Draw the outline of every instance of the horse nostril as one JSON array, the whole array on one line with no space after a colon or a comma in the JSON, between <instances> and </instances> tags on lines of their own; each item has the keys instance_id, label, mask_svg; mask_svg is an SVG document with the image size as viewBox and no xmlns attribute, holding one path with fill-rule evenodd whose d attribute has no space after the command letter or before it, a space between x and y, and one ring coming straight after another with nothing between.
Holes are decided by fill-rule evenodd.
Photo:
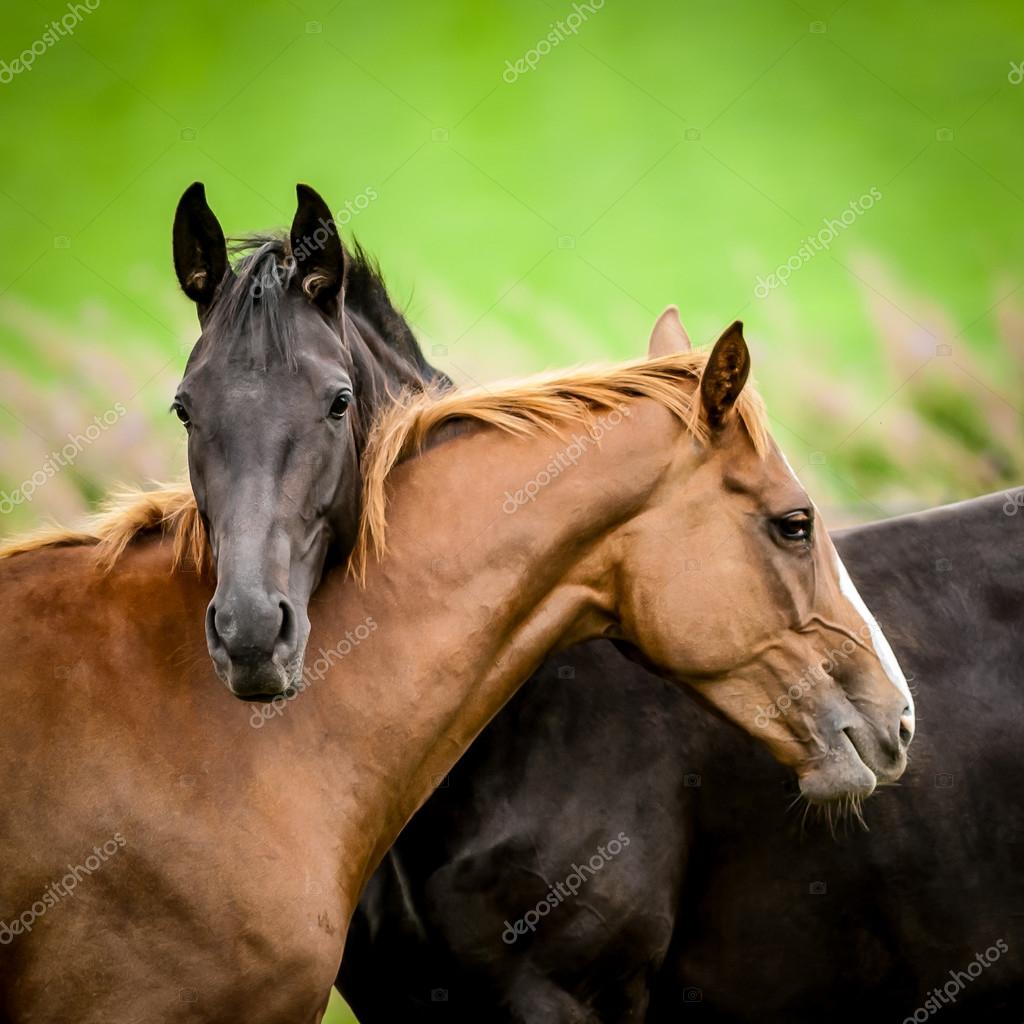
<instances>
[{"instance_id":1,"label":"horse nostril","mask_svg":"<svg viewBox=\"0 0 1024 1024\"><path fill-rule=\"evenodd\" d=\"M284 597L279 604L279 609L281 618L278 637L278 645L284 647L291 653L297 642L297 620L293 605Z\"/></svg>"},{"instance_id":2,"label":"horse nostril","mask_svg":"<svg viewBox=\"0 0 1024 1024\"><path fill-rule=\"evenodd\" d=\"M214 603L212 600L208 606L206 614L206 620L205 624L208 643L211 652L223 650L224 645L216 624L217 611Z\"/></svg>"},{"instance_id":3,"label":"horse nostril","mask_svg":"<svg viewBox=\"0 0 1024 1024\"><path fill-rule=\"evenodd\" d=\"M899 722L899 734L900 742L905 746L909 745L913 737L914 731L914 720L909 707L904 709Z\"/></svg>"}]
</instances>

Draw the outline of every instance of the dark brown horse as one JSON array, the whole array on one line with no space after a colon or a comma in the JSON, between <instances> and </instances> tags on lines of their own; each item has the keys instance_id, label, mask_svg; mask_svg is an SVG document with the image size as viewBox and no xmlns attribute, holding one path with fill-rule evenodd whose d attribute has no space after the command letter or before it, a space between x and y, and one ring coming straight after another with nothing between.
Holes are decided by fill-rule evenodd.
<instances>
[{"instance_id":1,"label":"dark brown horse","mask_svg":"<svg viewBox=\"0 0 1024 1024\"><path fill-rule=\"evenodd\" d=\"M936 1021L1018 1024L1024 987L1024 776L1020 754L1024 733L1024 526L1016 495L997 495L840 532L835 545L918 688L923 714L910 767L899 784L863 807L870 832L846 822L834 831L794 806L791 781L752 741L599 640L553 656L494 720L400 836L371 881L353 921L339 985L364 1024L391 1022L673 1022L696 1020L726 1024L793 1024ZM620 832L631 839L628 849L580 884L573 869ZM533 921L535 908L569 877L573 887L542 920ZM536 927L523 937L507 930L526 913Z\"/></svg>"},{"instance_id":2,"label":"dark brown horse","mask_svg":"<svg viewBox=\"0 0 1024 1024\"><path fill-rule=\"evenodd\" d=\"M804 793L819 801L864 795L904 771L907 703L903 678L893 678L812 505L768 435L756 395L744 388L749 358L737 324L707 357L684 355L483 393L419 399L384 416L366 455L361 552L366 585L330 572L310 605L323 674L274 719L252 729L249 712L215 680L194 623L211 596L211 585L174 561L174 543L152 535L134 540L111 572L100 571L92 548L79 542L25 551L0 562L0 633L7 710L0 723L2 881L0 887L0 1003L5 1021L317 1021L322 1014L360 890L401 827L549 649L598 635L620 637L667 677L687 683L797 772ZM784 695L791 680L847 640L850 655L818 684L803 713L756 726L758 709ZM383 552L386 496L389 548Z\"/></svg>"}]
</instances>

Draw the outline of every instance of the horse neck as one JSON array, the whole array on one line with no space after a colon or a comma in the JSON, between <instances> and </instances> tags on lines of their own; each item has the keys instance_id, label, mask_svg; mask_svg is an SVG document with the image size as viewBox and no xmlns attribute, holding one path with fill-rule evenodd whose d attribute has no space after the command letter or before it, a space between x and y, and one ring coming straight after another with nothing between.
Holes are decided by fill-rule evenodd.
<instances>
[{"instance_id":1,"label":"horse neck","mask_svg":"<svg viewBox=\"0 0 1024 1024\"><path fill-rule=\"evenodd\" d=\"M455 437L399 467L393 474L388 531L389 550L381 562L369 565L365 591L332 577L316 595L311 651L360 623L372 624L373 633L339 667L342 683L320 691L337 704L326 717L340 725L349 773L355 764L360 780L345 779L341 817L361 837L373 837L362 883L403 826L473 739L551 649L601 634L615 620L614 563L617 531L642 508L678 450L671 442L681 428L666 426L671 414L647 400L632 403L628 416L597 445L590 443L576 461L553 473L571 440L551 437L514 438L486 429ZM546 472L549 482L535 498L513 509L508 500Z\"/></svg>"},{"instance_id":2,"label":"horse neck","mask_svg":"<svg viewBox=\"0 0 1024 1024\"><path fill-rule=\"evenodd\" d=\"M346 308L343 312L342 334L352 349L353 359L364 364L364 372L369 373L374 394L394 395L403 390L414 390L442 376L427 363L410 332L407 338L390 338L375 324L362 315Z\"/></svg>"}]
</instances>

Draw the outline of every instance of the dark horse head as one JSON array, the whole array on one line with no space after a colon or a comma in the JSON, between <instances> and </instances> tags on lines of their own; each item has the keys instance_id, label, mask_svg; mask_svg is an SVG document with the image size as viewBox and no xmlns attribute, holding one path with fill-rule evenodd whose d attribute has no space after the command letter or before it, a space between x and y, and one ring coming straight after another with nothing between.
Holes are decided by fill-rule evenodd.
<instances>
[{"instance_id":1,"label":"dark horse head","mask_svg":"<svg viewBox=\"0 0 1024 1024\"><path fill-rule=\"evenodd\" d=\"M377 271L358 248L352 257L343 246L328 206L309 186L297 186L298 208L288 237L258 236L240 242L241 259L232 268L222 228L207 204L203 185L196 182L185 192L177 208L173 233L174 264L182 289L197 305L202 333L191 354L172 407L187 429L189 476L216 564L217 586L206 616L208 647L218 673L236 696L264 701L293 691L300 679L309 628L307 605L329 557L345 559L355 541L361 510L360 459L375 412L405 388L417 387L438 376L426 363L407 324L391 304Z\"/></svg>"}]
</instances>

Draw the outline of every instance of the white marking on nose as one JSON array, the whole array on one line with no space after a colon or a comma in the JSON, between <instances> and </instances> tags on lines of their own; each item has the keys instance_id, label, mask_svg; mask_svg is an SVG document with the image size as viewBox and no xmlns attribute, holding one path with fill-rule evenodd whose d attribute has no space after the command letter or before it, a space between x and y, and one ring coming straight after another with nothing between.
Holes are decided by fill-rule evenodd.
<instances>
[{"instance_id":1,"label":"white marking on nose","mask_svg":"<svg viewBox=\"0 0 1024 1024\"><path fill-rule=\"evenodd\" d=\"M888 641L877 622L860 595L838 553L833 546L833 555L842 593L851 603L867 625L872 645L886 674L905 699L908 712L901 718L901 722L909 718L910 727L913 732L915 713L914 702L905 676ZM779 454L793 478L799 483L799 478L785 454L779 448Z\"/></svg>"},{"instance_id":2,"label":"white marking on nose","mask_svg":"<svg viewBox=\"0 0 1024 1024\"><path fill-rule=\"evenodd\" d=\"M864 620L868 628L872 644L885 673L903 696L909 709L907 717L913 722L915 711L913 699L905 676L888 641L860 595L838 553L834 551L834 558L842 593L851 603Z\"/></svg>"}]
</instances>

